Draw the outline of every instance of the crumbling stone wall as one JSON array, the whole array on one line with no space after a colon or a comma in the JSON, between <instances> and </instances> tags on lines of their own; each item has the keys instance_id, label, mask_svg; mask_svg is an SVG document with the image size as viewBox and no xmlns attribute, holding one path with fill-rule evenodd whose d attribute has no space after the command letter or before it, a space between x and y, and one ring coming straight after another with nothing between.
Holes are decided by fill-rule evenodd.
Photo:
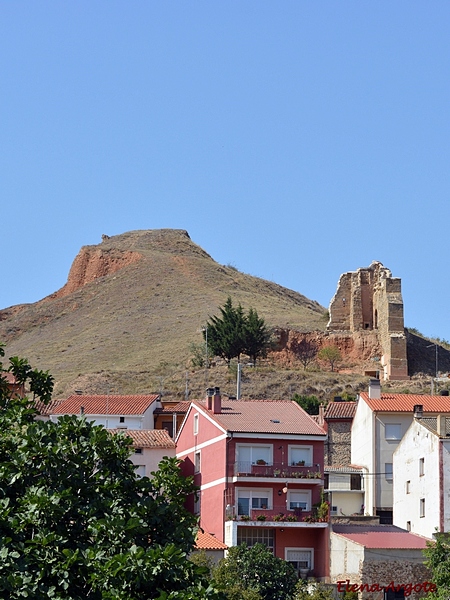
<instances>
[{"instance_id":1,"label":"crumbling stone wall","mask_svg":"<svg viewBox=\"0 0 450 600\"><path fill-rule=\"evenodd\" d=\"M383 370L384 379L408 379L408 372L406 348L406 337L404 329L403 306L401 291L401 279L393 278L391 272L380 263L375 261L367 268L361 268L354 272L345 273L340 277L337 290L330 304L330 319L327 327L328 331L335 332L347 331L353 334L361 331L370 332L381 347L380 365Z\"/></svg>"}]
</instances>

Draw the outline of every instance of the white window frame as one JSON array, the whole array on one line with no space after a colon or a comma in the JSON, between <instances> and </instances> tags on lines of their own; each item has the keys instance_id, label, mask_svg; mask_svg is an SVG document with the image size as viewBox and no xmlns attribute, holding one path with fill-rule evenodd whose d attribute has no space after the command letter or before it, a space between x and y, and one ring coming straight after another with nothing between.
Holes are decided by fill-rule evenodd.
<instances>
[{"instance_id":1,"label":"white window frame","mask_svg":"<svg viewBox=\"0 0 450 600\"><path fill-rule=\"evenodd\" d=\"M406 485L405 488L406 486L405 492L406 490L406 494L410 494L411 490L411 481L409 480L406 481Z\"/></svg>"},{"instance_id":2,"label":"white window frame","mask_svg":"<svg viewBox=\"0 0 450 600\"><path fill-rule=\"evenodd\" d=\"M239 514L239 499L241 496L246 498L247 496L249 499L249 511L256 510L272 510L273 504L273 489L269 488L259 488L255 487L253 488L236 488L236 514L240 515ZM252 502L253 498L259 498L262 497L267 497L268 501L267 509L261 508L252 508Z\"/></svg>"},{"instance_id":3,"label":"white window frame","mask_svg":"<svg viewBox=\"0 0 450 600\"><path fill-rule=\"evenodd\" d=\"M199 473L201 470L201 453L200 451L196 451L194 454L194 473Z\"/></svg>"},{"instance_id":4,"label":"white window frame","mask_svg":"<svg viewBox=\"0 0 450 600\"><path fill-rule=\"evenodd\" d=\"M401 423L385 423L385 439L389 441L400 441L402 438L402 430ZM389 428L389 433L388 431Z\"/></svg>"},{"instance_id":5,"label":"white window frame","mask_svg":"<svg viewBox=\"0 0 450 600\"><path fill-rule=\"evenodd\" d=\"M194 497L194 508L193 506L194 513L195 515L199 515L201 510L201 490L198 490L196 500Z\"/></svg>"},{"instance_id":6,"label":"white window frame","mask_svg":"<svg viewBox=\"0 0 450 600\"><path fill-rule=\"evenodd\" d=\"M193 433L194 435L198 435L199 427L199 415L197 412L193 417Z\"/></svg>"},{"instance_id":7,"label":"white window frame","mask_svg":"<svg viewBox=\"0 0 450 600\"><path fill-rule=\"evenodd\" d=\"M425 506L426 506L425 502L425 498L420 498L419 507L419 513L420 518L424 518L425 516Z\"/></svg>"},{"instance_id":8,"label":"white window frame","mask_svg":"<svg viewBox=\"0 0 450 600\"><path fill-rule=\"evenodd\" d=\"M250 466L257 464L258 456L258 449L269 450L269 459L268 464L269 466L273 465L273 444L263 444L241 443L237 443L236 446L236 462L247 462L240 459L240 448L250 448L251 450Z\"/></svg>"},{"instance_id":9,"label":"white window frame","mask_svg":"<svg viewBox=\"0 0 450 600\"><path fill-rule=\"evenodd\" d=\"M311 490L295 489L288 489L287 496L286 500L287 510L291 511L295 511L297 509L295 508L290 508L292 494L303 494L307 496L306 507L301 510L307 511L311 511Z\"/></svg>"},{"instance_id":10,"label":"white window frame","mask_svg":"<svg viewBox=\"0 0 450 600\"><path fill-rule=\"evenodd\" d=\"M289 562L289 560L288 556L289 552L309 552L310 554L310 566L308 567L301 567L298 569L303 568L308 568L309 570L313 570L314 568L314 548L296 547L286 547L285 550L285 560Z\"/></svg>"},{"instance_id":11,"label":"white window frame","mask_svg":"<svg viewBox=\"0 0 450 600\"><path fill-rule=\"evenodd\" d=\"M292 455L294 450L298 450L300 449L309 453L309 460L305 460L305 466L310 467L313 465L313 445L303 445L297 444L295 445L288 445L288 464L293 467L293 459Z\"/></svg>"}]
</instances>

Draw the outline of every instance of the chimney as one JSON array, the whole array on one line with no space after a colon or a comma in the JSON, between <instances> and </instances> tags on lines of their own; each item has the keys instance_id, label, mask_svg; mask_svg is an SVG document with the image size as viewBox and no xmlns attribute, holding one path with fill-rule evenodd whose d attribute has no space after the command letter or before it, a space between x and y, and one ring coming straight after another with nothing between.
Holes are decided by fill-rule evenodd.
<instances>
[{"instance_id":1,"label":"chimney","mask_svg":"<svg viewBox=\"0 0 450 600\"><path fill-rule=\"evenodd\" d=\"M441 414L437 416L437 432L440 437L446 437L446 416Z\"/></svg>"},{"instance_id":2,"label":"chimney","mask_svg":"<svg viewBox=\"0 0 450 600\"><path fill-rule=\"evenodd\" d=\"M213 407L213 413L216 414L220 414L221 412L221 397L220 390L219 386L214 388Z\"/></svg>"},{"instance_id":3,"label":"chimney","mask_svg":"<svg viewBox=\"0 0 450 600\"><path fill-rule=\"evenodd\" d=\"M423 405L417 404L414 406L413 412L414 410L414 418L419 419L423 418Z\"/></svg>"},{"instance_id":4,"label":"chimney","mask_svg":"<svg viewBox=\"0 0 450 600\"><path fill-rule=\"evenodd\" d=\"M320 403L319 407L318 424L321 426L323 426L324 422L324 404L322 403Z\"/></svg>"},{"instance_id":5,"label":"chimney","mask_svg":"<svg viewBox=\"0 0 450 600\"><path fill-rule=\"evenodd\" d=\"M378 379L370 379L369 382L369 398L372 399L380 399L381 397L381 389L380 380Z\"/></svg>"},{"instance_id":6,"label":"chimney","mask_svg":"<svg viewBox=\"0 0 450 600\"><path fill-rule=\"evenodd\" d=\"M214 392L214 388L209 388L206 390L207 394L207 408L208 410L212 410L213 406L213 400Z\"/></svg>"}]
</instances>

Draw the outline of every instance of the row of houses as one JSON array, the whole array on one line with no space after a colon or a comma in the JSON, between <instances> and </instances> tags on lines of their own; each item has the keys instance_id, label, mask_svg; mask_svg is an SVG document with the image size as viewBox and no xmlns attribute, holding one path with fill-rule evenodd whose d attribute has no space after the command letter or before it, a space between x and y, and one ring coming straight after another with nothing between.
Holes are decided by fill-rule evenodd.
<instances>
[{"instance_id":1,"label":"row of houses","mask_svg":"<svg viewBox=\"0 0 450 600\"><path fill-rule=\"evenodd\" d=\"M200 490L198 498L187 498L187 505L199 518L204 543L211 550L223 553L224 548L245 542L248 546L261 542L298 569L299 574L342 585L365 586L361 597L382 598L386 586L415 584L419 592L412 591L411 598L420 597L429 574L424 566L423 550L435 531L448 531L450 460L447 433L450 422L450 398L443 396L422 396L381 393L379 381L371 380L368 392L361 393L357 402L342 402L338 397L315 417L308 415L293 401L238 401L222 397L218 388L210 388L204 400L171 404L161 402L160 396L90 396L76 394L52 407L42 418L56 419L63 414L81 414L116 431L125 431L133 440L134 453L132 459L140 475L148 475L155 470L162 455L177 455L182 461L183 474L193 476Z\"/></svg>"}]
</instances>

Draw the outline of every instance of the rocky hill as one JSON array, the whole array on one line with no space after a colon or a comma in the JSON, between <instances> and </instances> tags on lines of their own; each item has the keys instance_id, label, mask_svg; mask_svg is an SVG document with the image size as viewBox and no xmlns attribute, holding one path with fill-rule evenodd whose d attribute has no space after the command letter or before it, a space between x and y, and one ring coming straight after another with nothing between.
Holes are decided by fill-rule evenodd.
<instances>
[{"instance_id":1,"label":"rocky hill","mask_svg":"<svg viewBox=\"0 0 450 600\"><path fill-rule=\"evenodd\" d=\"M99 245L83 247L73 262L66 285L60 290L36 303L11 307L0 311L0 339L7 344L7 354L27 357L34 366L50 370L57 380L56 392L61 394L88 381L96 381L106 392L114 379L114 387L134 387L140 391L151 391L170 373L185 369L189 361L191 342L202 342L201 328L225 301L229 295L246 308L254 307L270 326L303 331L324 330L326 323L324 316L325 308L301 295L271 282L241 273L234 268L221 265L191 240L187 232L180 230L151 230L131 232L112 237L105 236Z\"/></svg>"},{"instance_id":2,"label":"rocky hill","mask_svg":"<svg viewBox=\"0 0 450 600\"><path fill-rule=\"evenodd\" d=\"M207 385L220 385L225 392L235 393L235 374L219 362L211 370L191 369L192 343L202 344L202 328L229 296L245 308L254 307L274 331L278 346L268 359L255 369L244 368L242 387L243 396L251 398L278 398L300 394L315 394L326 400L336 394L353 394L367 385L367 379L360 374L375 368L373 358L380 350L370 345L362 333L349 336L326 332L327 317L325 308L302 295L271 282L242 273L232 267L221 265L191 240L187 232L182 230L151 230L131 232L112 237L104 236L99 245L83 247L74 261L65 286L37 303L15 306L0 311L0 340L6 343L7 355L27 356L33 366L51 371L56 380L55 397L61 397L78 389L91 393L149 393L162 391L175 399L183 397L187 387L193 397L202 396ZM401 382L399 390L428 391L430 378L435 368L435 349L428 341L408 333L408 353L411 373L425 373L410 382ZM319 347L331 343L339 347L344 358L337 373L326 373L326 367L311 366L306 373L295 355L296 344L305 336ZM439 347L439 368L450 370L450 352Z\"/></svg>"}]
</instances>

